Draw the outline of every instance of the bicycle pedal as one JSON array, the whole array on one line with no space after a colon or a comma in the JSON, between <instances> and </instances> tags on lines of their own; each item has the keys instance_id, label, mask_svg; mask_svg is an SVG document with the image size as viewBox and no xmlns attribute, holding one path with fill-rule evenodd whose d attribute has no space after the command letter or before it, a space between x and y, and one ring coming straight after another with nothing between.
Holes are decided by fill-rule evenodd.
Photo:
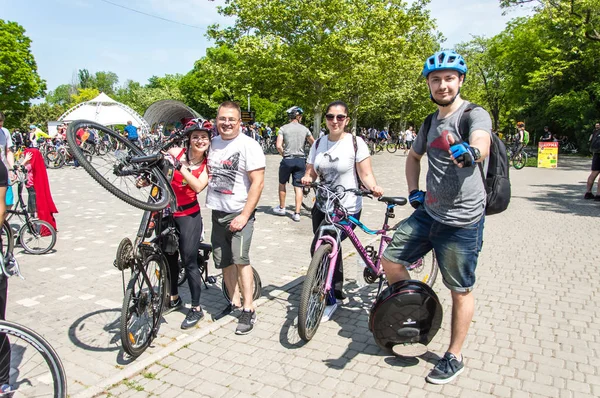
<instances>
[{"instance_id":1,"label":"bicycle pedal","mask_svg":"<svg viewBox=\"0 0 600 398\"><path fill-rule=\"evenodd\" d=\"M217 281L216 277L212 276L208 276L207 278L207 282L211 284L216 284L217 282Z\"/></svg>"}]
</instances>

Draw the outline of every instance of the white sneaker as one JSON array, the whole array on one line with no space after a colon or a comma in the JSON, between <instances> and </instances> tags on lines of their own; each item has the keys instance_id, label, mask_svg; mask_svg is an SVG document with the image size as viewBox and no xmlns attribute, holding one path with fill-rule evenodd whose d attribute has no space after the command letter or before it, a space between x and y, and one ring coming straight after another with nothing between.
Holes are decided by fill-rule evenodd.
<instances>
[{"instance_id":1,"label":"white sneaker","mask_svg":"<svg viewBox=\"0 0 600 398\"><path fill-rule=\"evenodd\" d=\"M300 214L298 213L294 213L292 217L293 220L297 222L301 221L300 220Z\"/></svg>"},{"instance_id":2,"label":"white sneaker","mask_svg":"<svg viewBox=\"0 0 600 398\"><path fill-rule=\"evenodd\" d=\"M277 206L272 208L273 213L277 214L282 216L286 214L286 213L285 209L284 209L279 206Z\"/></svg>"},{"instance_id":3,"label":"white sneaker","mask_svg":"<svg viewBox=\"0 0 600 398\"><path fill-rule=\"evenodd\" d=\"M335 304L326 306L322 317L321 322L325 322L329 321L332 317L332 316L337 309L338 307L338 303L336 302Z\"/></svg>"}]
</instances>

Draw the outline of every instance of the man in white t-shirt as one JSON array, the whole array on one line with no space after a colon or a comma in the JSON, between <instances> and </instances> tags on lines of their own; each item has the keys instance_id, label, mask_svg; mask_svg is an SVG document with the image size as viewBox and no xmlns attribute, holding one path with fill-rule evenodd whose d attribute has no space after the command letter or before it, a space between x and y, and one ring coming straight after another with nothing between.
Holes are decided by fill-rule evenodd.
<instances>
[{"instance_id":1,"label":"man in white t-shirt","mask_svg":"<svg viewBox=\"0 0 600 398\"><path fill-rule=\"evenodd\" d=\"M413 141L414 141L414 128L413 126L409 126L408 130L404 133L404 137L405 145L404 154L405 156L410 149L411 149Z\"/></svg>"},{"instance_id":2,"label":"man in white t-shirt","mask_svg":"<svg viewBox=\"0 0 600 398\"><path fill-rule=\"evenodd\" d=\"M237 103L226 101L219 106L217 117L217 129L220 135L213 138L208 157L208 168L209 178L206 201L206 206L212 210L212 230L211 239L215 267L223 270L223 275L231 302L218 318L240 309L243 296L243 308L240 314L236 334L247 334L251 332L256 319L256 314L253 302L253 271L250 265L249 254L254 225L255 213L264 185L264 175L266 160L260 144L251 138L240 133L241 117L241 109ZM239 292L238 279L241 283L241 297Z\"/></svg>"}]
</instances>

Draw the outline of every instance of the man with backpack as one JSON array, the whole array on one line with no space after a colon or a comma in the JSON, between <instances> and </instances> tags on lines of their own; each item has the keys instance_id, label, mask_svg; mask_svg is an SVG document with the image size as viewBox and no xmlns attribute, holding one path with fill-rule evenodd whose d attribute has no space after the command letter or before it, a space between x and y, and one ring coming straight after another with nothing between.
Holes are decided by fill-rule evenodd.
<instances>
[{"instance_id":1,"label":"man with backpack","mask_svg":"<svg viewBox=\"0 0 600 398\"><path fill-rule=\"evenodd\" d=\"M517 133L514 146L514 151L513 151L515 155L519 154L523 149L524 147L528 145L529 141L529 132L525 130L525 122L517 122Z\"/></svg>"},{"instance_id":2,"label":"man with backpack","mask_svg":"<svg viewBox=\"0 0 600 398\"><path fill-rule=\"evenodd\" d=\"M590 143L590 150L593 154L591 172L588 178L587 183L586 192L584 196L585 199L593 199L596 201L600 201L600 182L597 187L596 195L592 194L592 190L594 182L600 173L600 123L596 123L595 128L591 135L589 139Z\"/></svg>"},{"instance_id":3,"label":"man with backpack","mask_svg":"<svg viewBox=\"0 0 600 398\"><path fill-rule=\"evenodd\" d=\"M438 110L427 118L415 140L406 160L406 174L410 204L416 209L411 216L400 224L383 255L382 264L390 284L410 279L407 267L433 249L445 284L451 290L452 302L451 342L446 352L426 378L429 383L444 384L450 382L464 370L462 349L474 313L475 305L473 292L478 255L481 249L486 207L486 182L482 177L486 174L491 145L496 149L496 144L491 135L492 122L487 111L464 100L459 95L467 73L467 66L462 56L453 51L439 51L426 60L422 73L426 79L431 99L437 106ZM426 192L419 189L420 162L426 153L429 167L426 178Z\"/></svg>"}]
</instances>

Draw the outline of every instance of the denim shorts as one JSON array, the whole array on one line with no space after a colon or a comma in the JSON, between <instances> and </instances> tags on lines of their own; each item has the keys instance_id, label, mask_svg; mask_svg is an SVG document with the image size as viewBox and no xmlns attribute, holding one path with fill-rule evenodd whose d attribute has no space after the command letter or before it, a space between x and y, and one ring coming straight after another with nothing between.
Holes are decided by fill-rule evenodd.
<instances>
[{"instance_id":1,"label":"denim shorts","mask_svg":"<svg viewBox=\"0 0 600 398\"><path fill-rule=\"evenodd\" d=\"M300 158L285 158L281 160L279 171L279 184L287 184L292 176L292 185L298 187L302 187L300 180L305 174L306 166L306 159L302 157Z\"/></svg>"},{"instance_id":2,"label":"denim shorts","mask_svg":"<svg viewBox=\"0 0 600 398\"><path fill-rule=\"evenodd\" d=\"M407 266L413 263L433 249L445 284L450 290L458 292L468 292L473 290L476 278L475 273L479 253L483 243L484 216L475 224L465 227L456 227L446 225L434 220L426 211L422 205L408 218L401 222L383 256L389 261Z\"/></svg>"}]
</instances>

